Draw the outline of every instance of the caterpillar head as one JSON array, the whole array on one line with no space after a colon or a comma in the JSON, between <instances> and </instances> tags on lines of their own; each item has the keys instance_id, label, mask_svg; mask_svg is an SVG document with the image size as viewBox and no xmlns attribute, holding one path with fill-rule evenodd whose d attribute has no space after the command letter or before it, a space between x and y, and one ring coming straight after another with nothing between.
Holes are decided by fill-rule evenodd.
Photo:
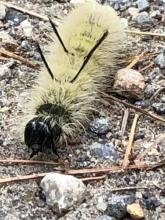
<instances>
[{"instance_id":1,"label":"caterpillar head","mask_svg":"<svg viewBox=\"0 0 165 220\"><path fill-rule=\"evenodd\" d=\"M59 139L61 134L61 128L58 126L57 125L52 128L51 127L49 124L49 122L45 121L40 117L35 117L26 124L24 135L25 143L28 147L28 148L32 150L32 153L30 157L32 157L38 153L39 152L44 152L46 148L52 150L53 153L57 154L56 147L57 146L55 146Z\"/></svg>"}]
</instances>

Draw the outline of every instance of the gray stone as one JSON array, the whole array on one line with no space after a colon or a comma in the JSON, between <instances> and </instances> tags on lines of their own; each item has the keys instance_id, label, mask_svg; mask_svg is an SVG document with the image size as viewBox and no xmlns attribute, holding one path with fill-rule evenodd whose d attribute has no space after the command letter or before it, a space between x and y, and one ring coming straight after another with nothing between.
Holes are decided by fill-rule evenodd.
<instances>
[{"instance_id":1,"label":"gray stone","mask_svg":"<svg viewBox=\"0 0 165 220\"><path fill-rule=\"evenodd\" d=\"M152 20L147 12L143 12L139 13L135 18L134 16L134 21L137 22L138 25L142 26L147 25L151 25L152 24Z\"/></svg>"},{"instance_id":2,"label":"gray stone","mask_svg":"<svg viewBox=\"0 0 165 220\"><path fill-rule=\"evenodd\" d=\"M7 12L6 6L5 6L2 4L0 4L0 20L3 20L6 16L6 10Z\"/></svg>"},{"instance_id":3,"label":"gray stone","mask_svg":"<svg viewBox=\"0 0 165 220\"><path fill-rule=\"evenodd\" d=\"M27 40L23 40L21 44L21 47L27 50L31 50L32 49L30 44Z\"/></svg>"},{"instance_id":4,"label":"gray stone","mask_svg":"<svg viewBox=\"0 0 165 220\"><path fill-rule=\"evenodd\" d=\"M163 53L159 54L155 59L155 63L162 69L165 68L165 53Z\"/></svg>"},{"instance_id":5,"label":"gray stone","mask_svg":"<svg viewBox=\"0 0 165 220\"><path fill-rule=\"evenodd\" d=\"M165 103L153 103L152 106L156 113L157 112L159 114L165 114Z\"/></svg>"},{"instance_id":6,"label":"gray stone","mask_svg":"<svg viewBox=\"0 0 165 220\"><path fill-rule=\"evenodd\" d=\"M149 7L150 6L148 0L138 0L137 2L139 11L141 12L147 10Z\"/></svg>"},{"instance_id":7,"label":"gray stone","mask_svg":"<svg viewBox=\"0 0 165 220\"><path fill-rule=\"evenodd\" d=\"M96 143L93 143L90 147L92 156L99 158L109 159L113 161L117 160L116 159L116 151L114 145L111 143L107 143L103 144L95 142Z\"/></svg>"},{"instance_id":8,"label":"gray stone","mask_svg":"<svg viewBox=\"0 0 165 220\"><path fill-rule=\"evenodd\" d=\"M156 10L154 11L150 14L151 19L152 18L161 18L162 15L161 14L159 10Z\"/></svg>"},{"instance_id":9,"label":"gray stone","mask_svg":"<svg viewBox=\"0 0 165 220\"><path fill-rule=\"evenodd\" d=\"M108 118L96 118L91 124L91 131L99 135L104 134L106 134L109 130L109 126L108 122L109 122Z\"/></svg>"},{"instance_id":10,"label":"gray stone","mask_svg":"<svg viewBox=\"0 0 165 220\"><path fill-rule=\"evenodd\" d=\"M104 215L96 217L96 220L116 220L116 218L110 216Z\"/></svg>"},{"instance_id":11,"label":"gray stone","mask_svg":"<svg viewBox=\"0 0 165 220\"><path fill-rule=\"evenodd\" d=\"M48 173L42 180L40 184L41 189L42 187L43 193L46 197L46 202L55 212L60 213L69 209L76 205L80 204L84 199L85 197L86 187L83 182L79 179L69 175L65 175L56 173Z\"/></svg>"},{"instance_id":12,"label":"gray stone","mask_svg":"<svg viewBox=\"0 0 165 220\"><path fill-rule=\"evenodd\" d=\"M106 215L107 214L116 218L119 219L123 218L126 215L127 211L127 206L128 204L132 204L135 200L135 196L129 195L123 195L119 196L111 195L113 196L109 198L108 203L108 207L106 211Z\"/></svg>"}]
</instances>

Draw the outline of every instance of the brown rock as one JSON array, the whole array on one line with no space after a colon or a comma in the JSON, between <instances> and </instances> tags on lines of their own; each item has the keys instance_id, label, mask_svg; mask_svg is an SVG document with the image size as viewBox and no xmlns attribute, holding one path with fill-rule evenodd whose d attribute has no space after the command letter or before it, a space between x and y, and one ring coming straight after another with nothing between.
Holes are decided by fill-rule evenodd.
<instances>
[{"instance_id":1,"label":"brown rock","mask_svg":"<svg viewBox=\"0 0 165 220\"><path fill-rule=\"evenodd\" d=\"M117 73L116 75L114 84L113 89L119 94L123 96L139 99L143 98L145 85L144 76L143 78L142 74L135 70L131 69L124 68L126 69L120 69Z\"/></svg>"},{"instance_id":2,"label":"brown rock","mask_svg":"<svg viewBox=\"0 0 165 220\"><path fill-rule=\"evenodd\" d=\"M127 205L127 211L131 216L132 218L136 220L144 218L144 214L143 210L140 205L139 203L132 203L134 204Z\"/></svg>"}]
</instances>

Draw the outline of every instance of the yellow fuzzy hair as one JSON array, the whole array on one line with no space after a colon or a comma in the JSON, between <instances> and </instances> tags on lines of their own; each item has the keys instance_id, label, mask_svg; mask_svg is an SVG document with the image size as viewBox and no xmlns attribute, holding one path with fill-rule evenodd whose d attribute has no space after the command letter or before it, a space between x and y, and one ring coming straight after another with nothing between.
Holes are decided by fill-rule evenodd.
<instances>
[{"instance_id":1,"label":"yellow fuzzy hair","mask_svg":"<svg viewBox=\"0 0 165 220\"><path fill-rule=\"evenodd\" d=\"M88 120L88 116L92 111L97 109L96 105L100 98L99 91L103 91L107 87L108 79L113 78L115 72L111 72L113 65L115 65L121 46L126 38L119 18L114 10L108 6L104 6L92 1L93 2L82 4L71 11L58 30L63 40L65 45L69 52L69 55L65 53L61 45L55 35L55 42L50 47L50 52L47 57L47 61L51 69L56 80L52 80L48 74L46 69L41 72L38 80L38 84L35 88L33 95L33 114L35 115L36 110L42 105L46 103L51 103L64 108L67 116L59 114L51 116L51 124L53 127L57 123L62 129L62 137L60 138L60 142L67 141L67 137L71 136L75 133L78 134ZM107 37L96 50L85 67L84 68L77 79L72 83L70 82L74 77L82 65L84 58L95 44L97 40L101 37L107 29L109 33ZM47 112L42 115L45 120L50 117L49 113Z\"/></svg>"}]
</instances>

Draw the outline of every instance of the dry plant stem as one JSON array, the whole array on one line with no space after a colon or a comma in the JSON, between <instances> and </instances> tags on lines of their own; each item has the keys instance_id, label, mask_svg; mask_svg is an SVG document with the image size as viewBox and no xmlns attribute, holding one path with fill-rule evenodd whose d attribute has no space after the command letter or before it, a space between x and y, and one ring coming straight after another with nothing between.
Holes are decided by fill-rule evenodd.
<instances>
[{"instance_id":1,"label":"dry plant stem","mask_svg":"<svg viewBox=\"0 0 165 220\"><path fill-rule=\"evenodd\" d=\"M135 56L135 57L132 61L126 68L130 69L137 63L141 60L145 53L146 52L143 52L139 55Z\"/></svg>"},{"instance_id":2,"label":"dry plant stem","mask_svg":"<svg viewBox=\"0 0 165 220\"><path fill-rule=\"evenodd\" d=\"M151 67L153 67L155 65L154 62L151 62L151 63L140 69L139 72L142 72L150 68Z\"/></svg>"},{"instance_id":3,"label":"dry plant stem","mask_svg":"<svg viewBox=\"0 0 165 220\"><path fill-rule=\"evenodd\" d=\"M109 191L113 192L124 191L128 191L140 189L145 189L149 188L145 186L139 187L141 186L135 186L131 187L127 187L119 188L115 188Z\"/></svg>"},{"instance_id":4,"label":"dry plant stem","mask_svg":"<svg viewBox=\"0 0 165 220\"><path fill-rule=\"evenodd\" d=\"M156 169L165 165L165 160L162 161L157 163L158 164L152 165L152 167L147 168L147 170L151 170Z\"/></svg>"},{"instance_id":5,"label":"dry plant stem","mask_svg":"<svg viewBox=\"0 0 165 220\"><path fill-rule=\"evenodd\" d=\"M122 167L116 166L112 167L106 168L93 168L89 169L71 170L62 170L54 172L48 172L51 173L63 173L73 175L79 174L100 173L115 173L113 172L119 173L123 172L123 171ZM38 173L40 174L35 174L22 176L12 177L1 179L0 180L0 184L15 182L27 180L32 180L41 178L48 174L49 173ZM161 166L165 165L165 161L155 164L151 165L144 164L132 165L131 165L126 168L128 169L143 169L148 170L155 169ZM82 181L96 180L104 179L105 177L105 175L101 176L93 177L82 178L81 177Z\"/></svg>"},{"instance_id":6,"label":"dry plant stem","mask_svg":"<svg viewBox=\"0 0 165 220\"><path fill-rule=\"evenodd\" d=\"M121 135L123 136L124 135L127 124L129 114L129 110L127 107L124 112L124 114L121 127Z\"/></svg>"},{"instance_id":7,"label":"dry plant stem","mask_svg":"<svg viewBox=\"0 0 165 220\"><path fill-rule=\"evenodd\" d=\"M130 134L128 143L126 149L125 155L124 157L123 166L122 164L123 169L126 169L129 164L129 159L131 155L131 150L133 145L134 137L136 129L137 122L139 118L139 114L137 113L135 113L134 119L132 125Z\"/></svg>"},{"instance_id":8,"label":"dry plant stem","mask_svg":"<svg viewBox=\"0 0 165 220\"><path fill-rule=\"evenodd\" d=\"M97 168L81 169L69 169L67 170L66 168L66 174L76 175L78 174L82 174L99 173L120 173L125 171L123 170L122 166L110 166L112 167L102 168ZM141 163L139 164L133 165L129 165L127 168L127 170L130 170L135 169L133 170L140 169L146 169L150 167L150 166L145 163Z\"/></svg>"},{"instance_id":9,"label":"dry plant stem","mask_svg":"<svg viewBox=\"0 0 165 220\"><path fill-rule=\"evenodd\" d=\"M35 68L37 68L39 65L36 63L29 61L26 59L25 59L22 57L6 50L2 48L0 50L0 54L6 57L12 58L21 62L24 64L25 64L30 67Z\"/></svg>"},{"instance_id":10,"label":"dry plant stem","mask_svg":"<svg viewBox=\"0 0 165 220\"><path fill-rule=\"evenodd\" d=\"M60 163L58 163L51 161L44 161L30 160L15 160L17 159L13 160L11 159L5 160L1 160L0 158L0 163L7 165L6 164L12 165L10 164L39 164L54 165L60 165Z\"/></svg>"},{"instance_id":11,"label":"dry plant stem","mask_svg":"<svg viewBox=\"0 0 165 220\"><path fill-rule=\"evenodd\" d=\"M117 98L111 95L107 95L109 96L105 95L108 97L112 100L116 102L120 103L130 108L134 109L139 112L150 117L151 118L161 122L165 123L165 119L161 117L158 116L158 115L151 113L146 110L139 108L139 107L132 104L128 103L127 102Z\"/></svg>"},{"instance_id":12,"label":"dry plant stem","mask_svg":"<svg viewBox=\"0 0 165 220\"><path fill-rule=\"evenodd\" d=\"M106 177L106 175L102 175L102 176L88 177L84 178L79 178L84 182L92 181L99 180L104 180Z\"/></svg>"},{"instance_id":13,"label":"dry plant stem","mask_svg":"<svg viewBox=\"0 0 165 220\"><path fill-rule=\"evenodd\" d=\"M159 33L147 32L137 31L125 30L125 32L129 34L142 35L154 36L163 37L165 38L165 33Z\"/></svg>"}]
</instances>

